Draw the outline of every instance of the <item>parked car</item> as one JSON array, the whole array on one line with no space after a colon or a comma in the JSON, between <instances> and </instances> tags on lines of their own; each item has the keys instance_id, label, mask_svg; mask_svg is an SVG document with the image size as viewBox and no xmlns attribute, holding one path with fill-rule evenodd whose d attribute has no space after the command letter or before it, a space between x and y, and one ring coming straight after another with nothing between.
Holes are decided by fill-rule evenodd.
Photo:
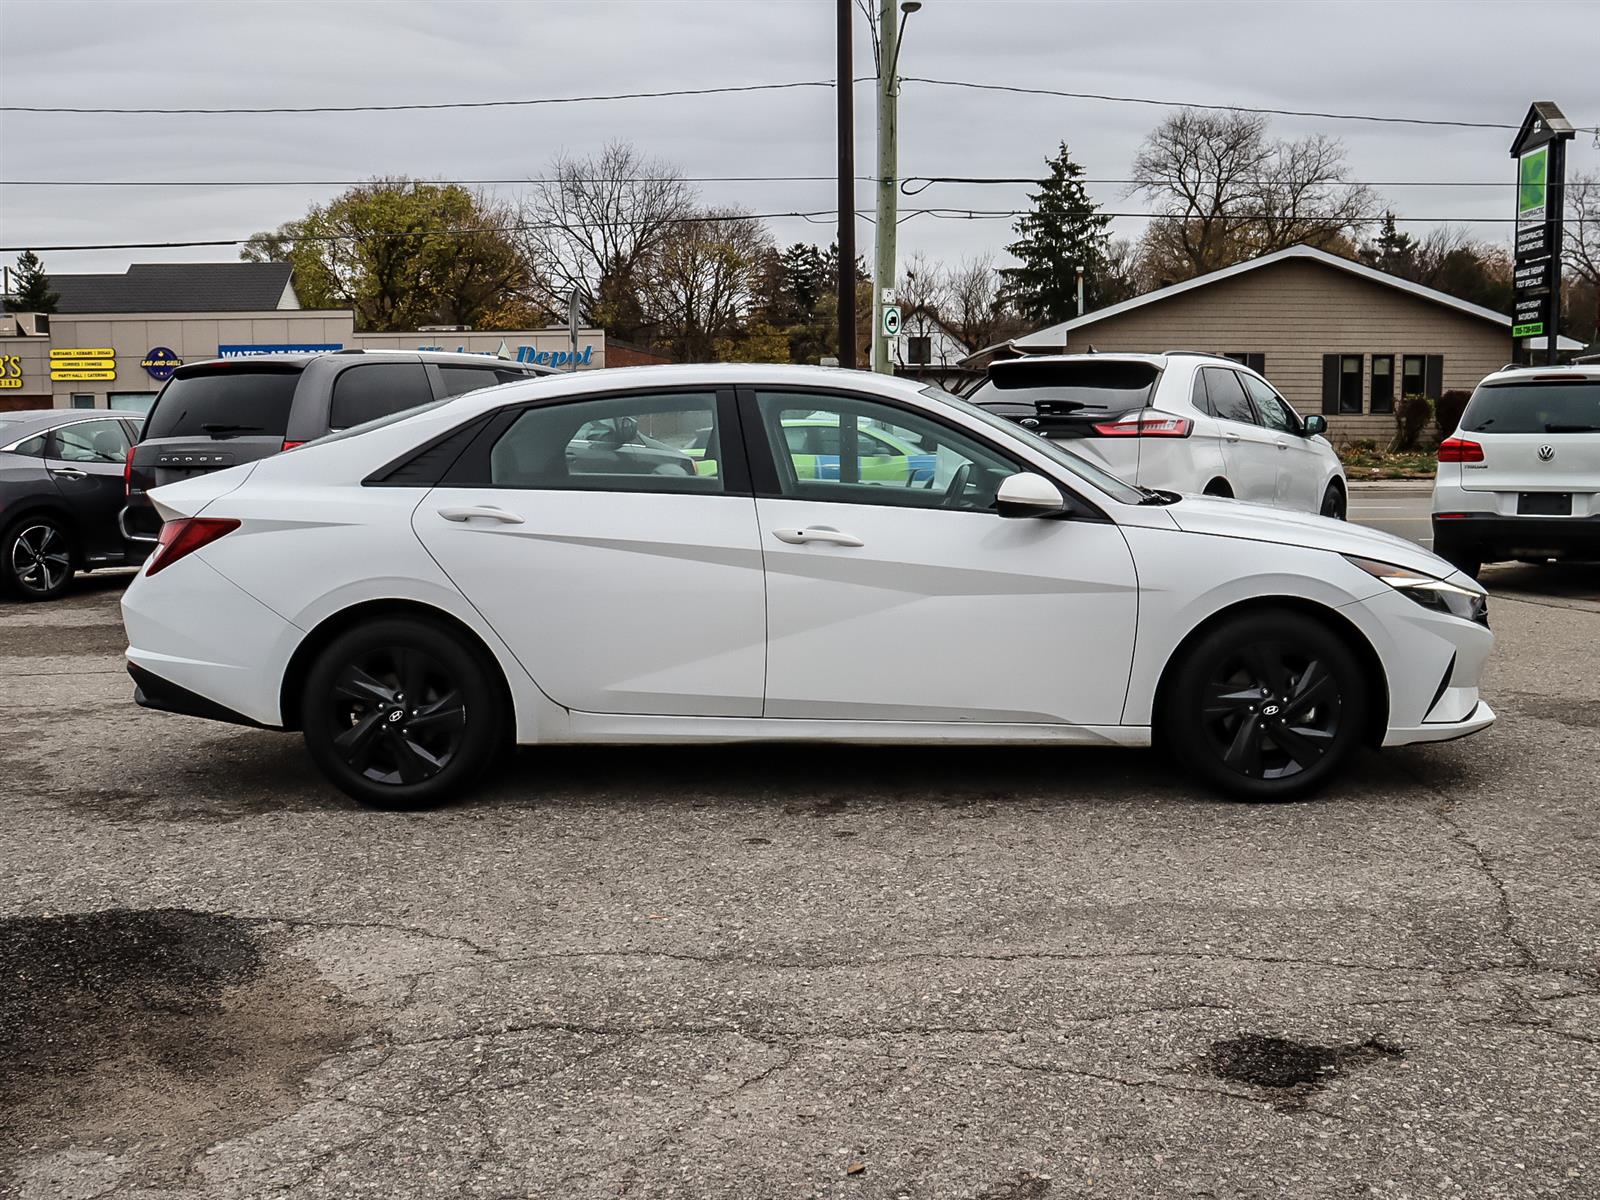
<instances>
[{"instance_id":1,"label":"parked car","mask_svg":"<svg viewBox=\"0 0 1600 1200\"><path fill-rule=\"evenodd\" d=\"M119 531L117 516L123 500L123 468L136 432L133 422L113 412L66 409L0 413L0 593L23 600L48 600L59 596L69 587L74 571L138 564L147 548L128 544Z\"/></svg>"},{"instance_id":2,"label":"parked car","mask_svg":"<svg viewBox=\"0 0 1600 1200\"><path fill-rule=\"evenodd\" d=\"M378 417L477 389L555 373L551 368L509 362L485 355L426 351L344 350L312 354L278 354L200 362L180 367L155 398L127 466L126 506L120 518L125 536L150 548L157 540L161 523L147 496L154 487L263 458Z\"/></svg>"},{"instance_id":3,"label":"parked car","mask_svg":"<svg viewBox=\"0 0 1600 1200\"><path fill-rule=\"evenodd\" d=\"M1349 489L1337 455L1324 435L1328 424L1322 415L1300 416L1261 374L1222 356L1184 352L1156 354L1086 354L1032 357L996 362L969 397L974 403L1069 447L1076 453L1139 486L1238 499L1344 519Z\"/></svg>"},{"instance_id":4,"label":"parked car","mask_svg":"<svg viewBox=\"0 0 1600 1200\"><path fill-rule=\"evenodd\" d=\"M895 482L910 486L930 485L935 471L935 457L901 436L906 431L862 423L857 425L860 472L862 479ZM800 478L839 479L841 466L838 415L822 413L783 421L783 433L795 468ZM716 456L708 453L714 430L701 429L686 451L698 461L700 473L714 475L717 469Z\"/></svg>"},{"instance_id":5,"label":"parked car","mask_svg":"<svg viewBox=\"0 0 1600 1200\"><path fill-rule=\"evenodd\" d=\"M816 368L724 364L630 369L499 388L389 418L288 454L157 489L161 543L122 600L137 701L148 707L302 732L311 755L335 784L367 803L404 808L456 796L479 777L501 743L717 742L772 738L826 741L1167 745L1196 777L1245 798L1279 800L1325 783L1356 747L1446 740L1485 728L1495 717L1477 689L1491 641L1482 588L1424 549L1384 533L1275 509L1139 488L981 408L910 380ZM908 431L938 464L931 488L867 478L862 460L846 455L837 479L812 477L789 446L787 422L818 412ZM567 452L588 420L672 416L674 427L721 434L718 474L638 473ZM886 644L919 647L879 670Z\"/></svg>"},{"instance_id":6,"label":"parked car","mask_svg":"<svg viewBox=\"0 0 1600 1200\"><path fill-rule=\"evenodd\" d=\"M1563 558L1600 560L1600 366L1507 368L1487 376L1476 388L1460 419L1457 433L1440 444L1432 510L1435 551L1471 576L1486 562L1508 559L1535 561Z\"/></svg>"}]
</instances>

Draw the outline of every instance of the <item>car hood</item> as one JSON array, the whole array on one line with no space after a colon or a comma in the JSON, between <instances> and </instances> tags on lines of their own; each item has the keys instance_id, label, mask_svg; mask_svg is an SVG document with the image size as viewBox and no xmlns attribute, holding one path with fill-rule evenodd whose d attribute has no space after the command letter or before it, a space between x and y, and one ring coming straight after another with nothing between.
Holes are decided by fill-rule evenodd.
<instances>
[{"instance_id":1,"label":"car hood","mask_svg":"<svg viewBox=\"0 0 1600 1200\"><path fill-rule=\"evenodd\" d=\"M1443 578L1452 574L1456 568L1415 543L1387 533L1339 520L1221 498L1189 496L1163 510L1185 532L1300 546L1372 559Z\"/></svg>"}]
</instances>

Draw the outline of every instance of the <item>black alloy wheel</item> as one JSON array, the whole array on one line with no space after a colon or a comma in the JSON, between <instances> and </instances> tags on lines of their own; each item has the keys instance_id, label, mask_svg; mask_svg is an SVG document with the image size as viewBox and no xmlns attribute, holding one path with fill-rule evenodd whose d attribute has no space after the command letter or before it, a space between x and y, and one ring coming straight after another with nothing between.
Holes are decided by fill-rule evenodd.
<instances>
[{"instance_id":1,"label":"black alloy wheel","mask_svg":"<svg viewBox=\"0 0 1600 1200\"><path fill-rule=\"evenodd\" d=\"M1322 623L1296 612L1253 613L1224 623L1201 638L1177 668L1170 687L1165 689L1160 733L1181 763L1220 789L1241 798L1263 800L1287 799L1313 789L1335 771L1356 745L1366 718L1366 684L1358 663L1341 639Z\"/></svg>"},{"instance_id":2,"label":"black alloy wheel","mask_svg":"<svg viewBox=\"0 0 1600 1200\"><path fill-rule=\"evenodd\" d=\"M1336 483L1330 483L1325 491L1320 508L1320 515L1326 517L1337 520L1345 520L1347 512L1347 501L1345 491Z\"/></svg>"},{"instance_id":3,"label":"black alloy wheel","mask_svg":"<svg viewBox=\"0 0 1600 1200\"><path fill-rule=\"evenodd\" d=\"M10 528L0 543L0 590L23 600L50 600L65 592L73 576L72 546L66 530L56 519L46 516L26 517Z\"/></svg>"},{"instance_id":4,"label":"black alloy wheel","mask_svg":"<svg viewBox=\"0 0 1600 1200\"><path fill-rule=\"evenodd\" d=\"M492 760L500 738L503 706L481 654L441 626L423 621L387 618L342 634L327 647L308 674L301 710L307 747L331 781L358 800L378 807L403 808L425 807L454 797L476 780Z\"/></svg>"}]
</instances>

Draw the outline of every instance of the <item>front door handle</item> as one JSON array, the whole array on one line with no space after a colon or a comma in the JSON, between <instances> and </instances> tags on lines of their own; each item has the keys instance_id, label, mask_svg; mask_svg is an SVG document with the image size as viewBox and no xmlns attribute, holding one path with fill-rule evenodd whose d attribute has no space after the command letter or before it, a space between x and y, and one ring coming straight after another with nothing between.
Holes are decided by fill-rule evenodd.
<instances>
[{"instance_id":1,"label":"front door handle","mask_svg":"<svg viewBox=\"0 0 1600 1200\"><path fill-rule=\"evenodd\" d=\"M773 536L784 542L792 544L827 543L850 547L860 547L865 544L859 537L828 527L815 526L811 527L775 529L771 531Z\"/></svg>"},{"instance_id":2,"label":"front door handle","mask_svg":"<svg viewBox=\"0 0 1600 1200\"><path fill-rule=\"evenodd\" d=\"M446 520L454 522L464 522L474 519L486 519L508 524L524 524L524 518L516 514L494 506L481 505L444 508L437 510L439 516Z\"/></svg>"},{"instance_id":3,"label":"front door handle","mask_svg":"<svg viewBox=\"0 0 1600 1200\"><path fill-rule=\"evenodd\" d=\"M1288 440L1280 439L1276 441L1277 447L1281 450L1287 450L1289 446Z\"/></svg>"}]
</instances>

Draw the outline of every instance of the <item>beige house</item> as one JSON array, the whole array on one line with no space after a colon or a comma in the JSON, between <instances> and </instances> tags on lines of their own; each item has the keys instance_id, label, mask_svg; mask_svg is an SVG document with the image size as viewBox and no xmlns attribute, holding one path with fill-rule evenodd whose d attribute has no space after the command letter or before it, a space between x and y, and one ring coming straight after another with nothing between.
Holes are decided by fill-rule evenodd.
<instances>
[{"instance_id":1,"label":"beige house","mask_svg":"<svg viewBox=\"0 0 1600 1200\"><path fill-rule=\"evenodd\" d=\"M1436 398L1449 389L1471 390L1483 377L1515 357L1508 316L1311 247L1297 246L1158 290L1039 331L975 356L1100 351L1141 352L1200 350L1226 354L1262 372L1299 412L1326 414L1334 440L1386 439L1394 432L1393 403L1401 394L1420 393ZM1562 339L1563 349L1581 349L1573 339Z\"/></svg>"}]
</instances>

